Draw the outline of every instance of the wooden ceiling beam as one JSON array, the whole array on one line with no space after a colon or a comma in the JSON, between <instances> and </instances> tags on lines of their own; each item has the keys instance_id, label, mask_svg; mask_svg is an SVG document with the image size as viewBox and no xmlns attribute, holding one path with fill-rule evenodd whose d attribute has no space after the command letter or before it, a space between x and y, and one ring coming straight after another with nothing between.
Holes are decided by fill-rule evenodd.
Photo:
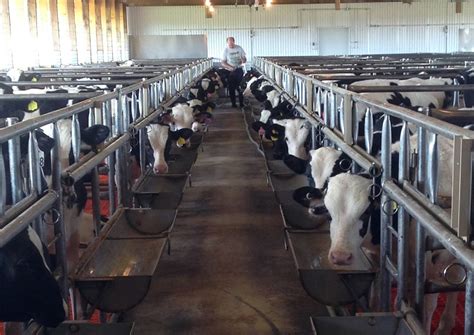
<instances>
[{"instance_id":1,"label":"wooden ceiling beam","mask_svg":"<svg viewBox=\"0 0 474 335\"><path fill-rule=\"evenodd\" d=\"M336 10L340 10L341 8L341 0L335 0L335 8Z\"/></svg>"},{"instance_id":2,"label":"wooden ceiling beam","mask_svg":"<svg viewBox=\"0 0 474 335\"><path fill-rule=\"evenodd\" d=\"M460 0L456 0L456 11L455 9L456 14L458 14L462 13L462 1Z\"/></svg>"},{"instance_id":3,"label":"wooden ceiling beam","mask_svg":"<svg viewBox=\"0 0 474 335\"><path fill-rule=\"evenodd\" d=\"M129 6L203 6L205 0L122 0L123 3ZM273 5L300 4L335 4L337 9L341 4L350 3L370 3L393 2L405 2L408 0L273 0ZM245 0L212 0L213 6L235 5L236 3L239 5L253 4L255 1Z\"/></svg>"}]
</instances>

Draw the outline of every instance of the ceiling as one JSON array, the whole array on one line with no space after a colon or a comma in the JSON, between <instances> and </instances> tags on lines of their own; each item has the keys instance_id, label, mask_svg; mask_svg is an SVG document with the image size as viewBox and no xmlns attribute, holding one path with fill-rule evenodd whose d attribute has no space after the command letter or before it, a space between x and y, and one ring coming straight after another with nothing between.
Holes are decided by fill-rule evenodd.
<instances>
[{"instance_id":1,"label":"ceiling","mask_svg":"<svg viewBox=\"0 0 474 335\"><path fill-rule=\"evenodd\" d=\"M123 0L124 3L130 6L185 6L202 6L204 2L203 0ZM412 0L274 0L271 2L275 5L284 4L315 4L342 3L340 4L349 3L363 3L386 2L398 2L411 3ZM255 0L212 0L212 4L215 6L226 5L244 5L253 4ZM265 2L264 0L260 0L261 4Z\"/></svg>"}]
</instances>

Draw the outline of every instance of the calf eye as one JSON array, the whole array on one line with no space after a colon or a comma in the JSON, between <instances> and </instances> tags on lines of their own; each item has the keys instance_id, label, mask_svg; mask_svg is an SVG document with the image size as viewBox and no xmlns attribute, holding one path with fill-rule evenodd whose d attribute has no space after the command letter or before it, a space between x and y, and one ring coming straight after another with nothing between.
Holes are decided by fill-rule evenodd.
<instances>
[{"instance_id":1,"label":"calf eye","mask_svg":"<svg viewBox=\"0 0 474 335\"><path fill-rule=\"evenodd\" d=\"M285 137L285 141L288 141L288 139L289 138Z\"/></svg>"}]
</instances>

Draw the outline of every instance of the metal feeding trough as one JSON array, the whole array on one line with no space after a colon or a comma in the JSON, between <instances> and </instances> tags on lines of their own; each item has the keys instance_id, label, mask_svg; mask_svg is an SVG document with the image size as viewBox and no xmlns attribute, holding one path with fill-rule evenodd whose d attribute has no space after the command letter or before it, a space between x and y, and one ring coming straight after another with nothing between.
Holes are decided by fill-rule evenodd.
<instances>
[{"instance_id":1,"label":"metal feeding trough","mask_svg":"<svg viewBox=\"0 0 474 335\"><path fill-rule=\"evenodd\" d=\"M121 212L117 219L117 223L114 224L106 238L109 239L123 239L153 237L166 237L169 232L173 229L177 214L177 210L173 209L120 209Z\"/></svg>"},{"instance_id":2,"label":"metal feeding trough","mask_svg":"<svg viewBox=\"0 0 474 335\"><path fill-rule=\"evenodd\" d=\"M297 203L291 204L280 205L280 211L283 218L285 228L288 229L313 230L324 231L329 232L329 222L330 218L328 214L317 215L313 215L308 212L308 208L306 208Z\"/></svg>"},{"instance_id":3,"label":"metal feeding trough","mask_svg":"<svg viewBox=\"0 0 474 335\"><path fill-rule=\"evenodd\" d=\"M373 314L362 314L355 316L333 317L311 317L310 319L314 334L317 335L378 335L382 334L387 335L413 335L417 333L408 325L407 321L403 318L401 313L375 313Z\"/></svg>"},{"instance_id":4,"label":"metal feeding trough","mask_svg":"<svg viewBox=\"0 0 474 335\"><path fill-rule=\"evenodd\" d=\"M293 191L301 187L308 185L308 180L306 176L296 174L282 174L281 175L275 174L270 174L269 179L270 179L270 183L272 187L275 192L282 191Z\"/></svg>"},{"instance_id":5,"label":"metal feeding trough","mask_svg":"<svg viewBox=\"0 0 474 335\"><path fill-rule=\"evenodd\" d=\"M182 175L189 174L195 161L196 161L198 155L196 150L181 149L174 151L167 163L168 165L168 170L167 175Z\"/></svg>"},{"instance_id":6,"label":"metal feeding trough","mask_svg":"<svg viewBox=\"0 0 474 335\"><path fill-rule=\"evenodd\" d=\"M293 175L296 173L290 169L283 161L284 160L268 160L267 163L268 172L272 174L283 175Z\"/></svg>"},{"instance_id":7,"label":"metal feeding trough","mask_svg":"<svg viewBox=\"0 0 474 335\"><path fill-rule=\"evenodd\" d=\"M73 279L83 298L94 307L102 311L114 313L121 312L131 309L143 300L149 289L152 278L163 252L168 244L168 236L172 228L176 215L176 211L129 209L122 208L117 211L109 221L100 234L88 247L82 256Z\"/></svg>"},{"instance_id":8,"label":"metal feeding trough","mask_svg":"<svg viewBox=\"0 0 474 335\"><path fill-rule=\"evenodd\" d=\"M369 259L364 256L359 259L355 259L352 265L346 266L340 266L330 263L328 259L328 254L330 246L330 237L328 232L316 232L286 231L287 240L293 256L302 285L308 294L313 298L324 305L337 306L344 305L355 302L359 298L367 294L375 275L375 269Z\"/></svg>"},{"instance_id":9,"label":"metal feeding trough","mask_svg":"<svg viewBox=\"0 0 474 335\"><path fill-rule=\"evenodd\" d=\"M56 328L50 328L44 329L41 335L130 335L134 334L134 323L115 323L95 324L91 324L86 321L66 321L61 324Z\"/></svg>"},{"instance_id":10,"label":"metal feeding trough","mask_svg":"<svg viewBox=\"0 0 474 335\"><path fill-rule=\"evenodd\" d=\"M146 174L142 175L133 187L132 190L136 204L139 207L157 209L176 209L180 204L185 186L189 178L189 175L156 175L149 169Z\"/></svg>"}]
</instances>

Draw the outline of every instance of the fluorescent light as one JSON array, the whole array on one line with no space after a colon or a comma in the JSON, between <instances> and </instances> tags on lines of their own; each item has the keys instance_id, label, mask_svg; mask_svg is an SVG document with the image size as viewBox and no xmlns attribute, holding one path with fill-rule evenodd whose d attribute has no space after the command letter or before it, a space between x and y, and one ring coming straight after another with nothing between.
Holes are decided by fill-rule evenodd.
<instances>
[{"instance_id":1,"label":"fluorescent light","mask_svg":"<svg viewBox=\"0 0 474 335\"><path fill-rule=\"evenodd\" d=\"M210 7L211 5L211 4L210 0L205 0L205 5L206 7Z\"/></svg>"},{"instance_id":2,"label":"fluorescent light","mask_svg":"<svg viewBox=\"0 0 474 335\"><path fill-rule=\"evenodd\" d=\"M216 12L215 11L214 7L211 5L209 7L209 11L212 13Z\"/></svg>"},{"instance_id":3,"label":"fluorescent light","mask_svg":"<svg viewBox=\"0 0 474 335\"><path fill-rule=\"evenodd\" d=\"M272 0L266 0L266 7L270 7L272 4Z\"/></svg>"}]
</instances>

